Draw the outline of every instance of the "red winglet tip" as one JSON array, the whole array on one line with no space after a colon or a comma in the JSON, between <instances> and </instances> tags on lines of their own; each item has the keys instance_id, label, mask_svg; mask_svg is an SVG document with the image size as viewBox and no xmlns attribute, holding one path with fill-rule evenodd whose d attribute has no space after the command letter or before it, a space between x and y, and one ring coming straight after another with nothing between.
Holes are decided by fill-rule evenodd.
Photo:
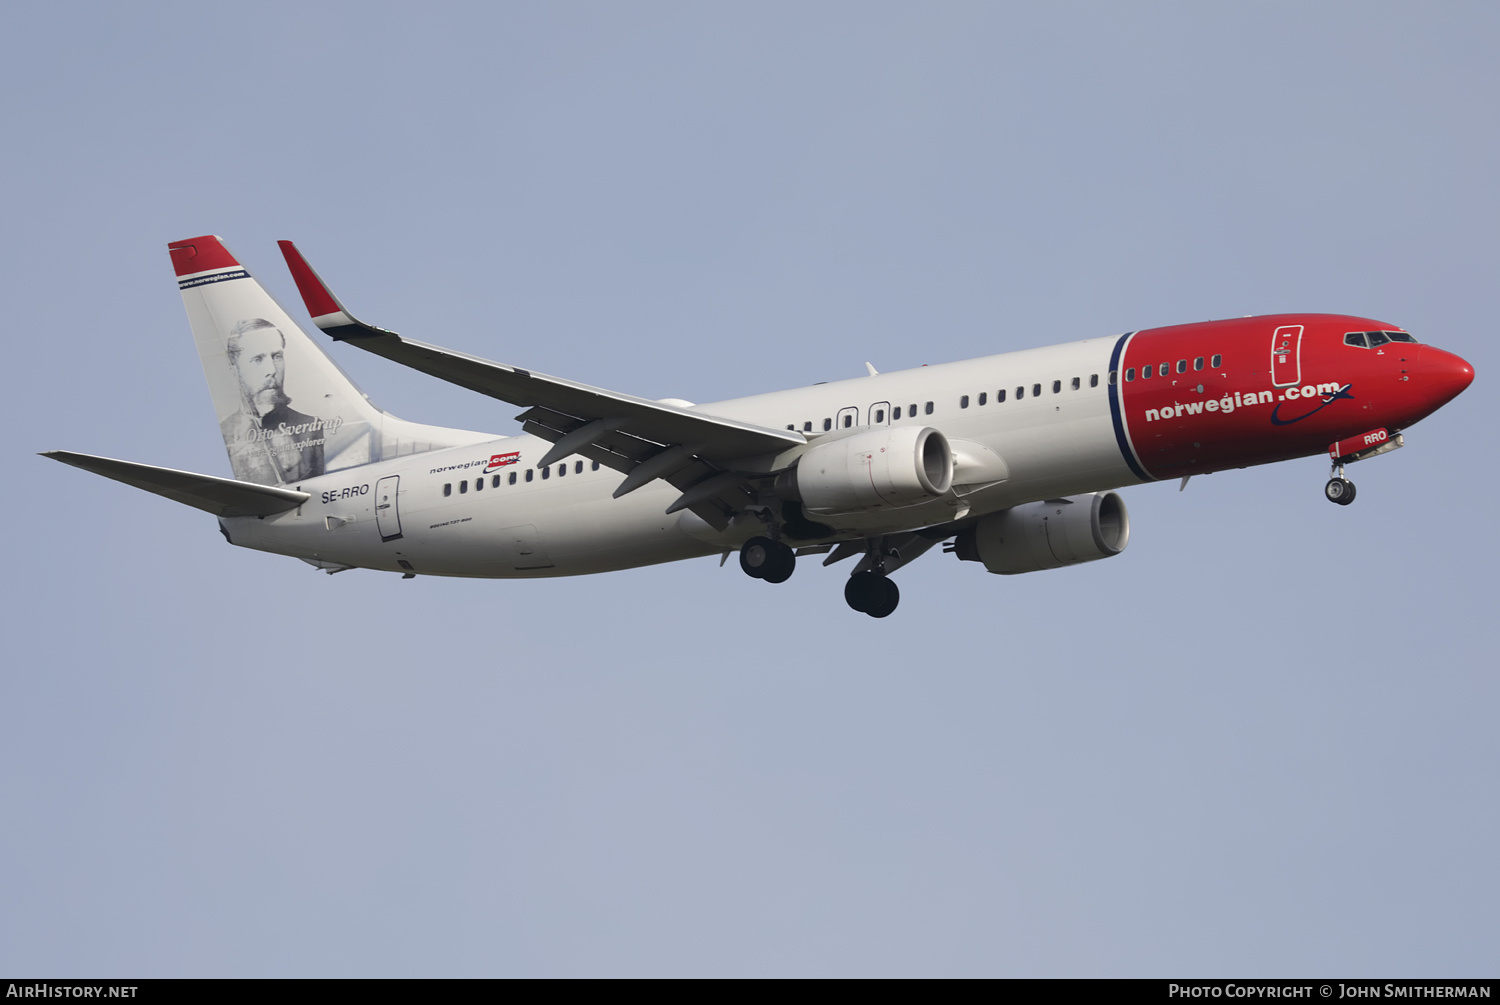
<instances>
[{"instance_id":1,"label":"red winglet tip","mask_svg":"<svg viewBox=\"0 0 1500 1005\"><path fill-rule=\"evenodd\" d=\"M311 316L318 317L338 312L343 309L291 241L282 240L278 243L297 287Z\"/></svg>"},{"instance_id":2,"label":"red winglet tip","mask_svg":"<svg viewBox=\"0 0 1500 1005\"><path fill-rule=\"evenodd\" d=\"M218 236L206 235L179 241L171 242L168 246L176 276L180 277L224 268L237 267L239 263L223 244Z\"/></svg>"}]
</instances>

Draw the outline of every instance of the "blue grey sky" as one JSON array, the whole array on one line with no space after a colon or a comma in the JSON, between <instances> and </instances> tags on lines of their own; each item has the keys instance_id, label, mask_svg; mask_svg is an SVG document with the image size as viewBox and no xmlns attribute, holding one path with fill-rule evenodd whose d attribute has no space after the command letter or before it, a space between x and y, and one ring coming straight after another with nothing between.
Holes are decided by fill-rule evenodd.
<instances>
[{"instance_id":1,"label":"blue grey sky","mask_svg":"<svg viewBox=\"0 0 1500 1005\"><path fill-rule=\"evenodd\" d=\"M0 264L10 321L4 630L0 744L0 972L53 975L612 975L1493 976L1500 942L1494 471L1484 455L1494 417L1500 9L1491 3L967 4L10 4L0 16L4 199ZM1407 449L1350 468L1360 499L1347 509L1323 501L1323 458L1128 489L1132 546L1112 561L1021 577L998 577L934 552L900 573L902 609L878 623L843 606L843 570L808 564L777 588L706 560L591 578L509 583L316 572L300 562L227 547L209 516L34 456L60 447L227 476L229 469L164 244L214 232L305 322L273 241L289 237L364 319L426 341L643 396L707 401L822 381L1160 325L1275 311L1344 311L1391 321L1475 364L1474 387L1407 434ZM411 420L513 433L515 409L345 348L331 352L380 406Z\"/></svg>"}]
</instances>

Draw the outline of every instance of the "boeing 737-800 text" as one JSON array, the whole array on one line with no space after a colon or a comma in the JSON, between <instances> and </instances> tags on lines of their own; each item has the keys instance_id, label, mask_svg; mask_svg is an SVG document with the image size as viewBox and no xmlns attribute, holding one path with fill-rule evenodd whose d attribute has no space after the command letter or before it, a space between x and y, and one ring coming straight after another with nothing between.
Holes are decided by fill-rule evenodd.
<instances>
[{"instance_id":1,"label":"boeing 737-800 text","mask_svg":"<svg viewBox=\"0 0 1500 1005\"><path fill-rule=\"evenodd\" d=\"M522 408L520 435L504 436L410 423L376 409L215 237L204 236L168 245L235 476L224 478L63 451L45 455L210 512L234 545L294 556L329 572L361 568L416 575L518 578L594 573L736 551L746 574L775 584L787 580L800 558L823 555L823 565L858 557L843 591L850 608L878 618L892 613L900 597L890 574L942 541L955 556L1002 574L1038 571L1117 555L1129 541L1129 520L1116 488L1328 452L1333 472L1324 492L1336 504L1354 500L1343 466L1402 446L1402 431L1461 393L1474 378L1467 362L1383 321L1332 314L1282 314L1159 328L823 384L707 404L638 398L424 344L360 322L340 303L289 241L280 246L314 324L330 337Z\"/></svg>"}]
</instances>

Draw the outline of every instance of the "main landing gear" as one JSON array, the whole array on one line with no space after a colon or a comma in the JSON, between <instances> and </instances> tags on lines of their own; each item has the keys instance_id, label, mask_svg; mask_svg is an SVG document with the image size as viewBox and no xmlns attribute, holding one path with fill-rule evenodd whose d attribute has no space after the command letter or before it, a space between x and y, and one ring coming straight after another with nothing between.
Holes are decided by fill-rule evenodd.
<instances>
[{"instance_id":1,"label":"main landing gear","mask_svg":"<svg viewBox=\"0 0 1500 1005\"><path fill-rule=\"evenodd\" d=\"M899 588L886 574L884 560L878 560L869 570L854 573L847 581L844 593L846 601L852 609L876 618L884 618L894 612L899 602ZM792 547L766 536L755 536L745 542L740 551L740 564L743 571L751 577L773 583L784 583L795 571L796 557Z\"/></svg>"},{"instance_id":2,"label":"main landing gear","mask_svg":"<svg viewBox=\"0 0 1500 1005\"><path fill-rule=\"evenodd\" d=\"M749 576L772 583L783 583L795 572L796 557L790 546L763 536L750 538L742 547L740 553L740 564L743 571Z\"/></svg>"},{"instance_id":3,"label":"main landing gear","mask_svg":"<svg viewBox=\"0 0 1500 1005\"><path fill-rule=\"evenodd\" d=\"M850 575L844 591L846 601L852 609L875 618L884 618L894 612L899 602L899 590L896 584L882 572L868 571Z\"/></svg>"},{"instance_id":4,"label":"main landing gear","mask_svg":"<svg viewBox=\"0 0 1500 1005\"><path fill-rule=\"evenodd\" d=\"M1344 476L1344 464L1335 464L1333 476L1325 485L1325 496L1330 502L1340 505L1348 505L1354 501L1356 494L1355 484Z\"/></svg>"}]
</instances>

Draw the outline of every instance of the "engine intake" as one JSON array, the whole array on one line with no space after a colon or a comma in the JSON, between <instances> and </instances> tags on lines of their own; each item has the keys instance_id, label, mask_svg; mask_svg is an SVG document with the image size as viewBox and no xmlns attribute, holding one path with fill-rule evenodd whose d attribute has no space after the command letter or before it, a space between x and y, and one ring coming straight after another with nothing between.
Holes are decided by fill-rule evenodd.
<instances>
[{"instance_id":1,"label":"engine intake","mask_svg":"<svg viewBox=\"0 0 1500 1005\"><path fill-rule=\"evenodd\" d=\"M1122 499L1114 492L1102 492L1027 504L983 517L975 526L957 536L954 551L961 560L982 562L991 573L1016 574L1060 567L1115 556L1127 547L1129 536L1128 513Z\"/></svg>"},{"instance_id":2,"label":"engine intake","mask_svg":"<svg viewBox=\"0 0 1500 1005\"><path fill-rule=\"evenodd\" d=\"M875 509L904 507L937 498L948 492L952 485L953 454L943 433L930 427L881 427L811 446L798 460L794 467L777 478L776 492L784 498L800 502L808 512L823 514L848 513Z\"/></svg>"}]
</instances>

